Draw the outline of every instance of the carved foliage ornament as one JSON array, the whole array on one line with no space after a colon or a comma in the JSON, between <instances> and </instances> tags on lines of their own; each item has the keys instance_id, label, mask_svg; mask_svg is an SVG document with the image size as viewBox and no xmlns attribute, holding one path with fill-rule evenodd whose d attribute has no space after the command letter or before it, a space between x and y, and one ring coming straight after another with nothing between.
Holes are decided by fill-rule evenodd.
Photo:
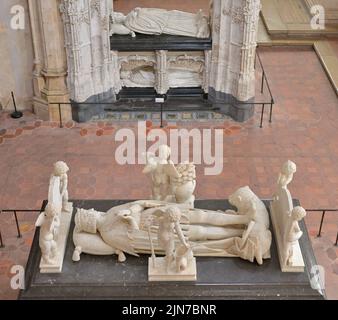
<instances>
[{"instance_id":1,"label":"carved foliage ornament","mask_svg":"<svg viewBox=\"0 0 338 320\"><path fill-rule=\"evenodd\" d=\"M77 2L73 0L64 0L60 5L59 9L62 14L62 17L64 21L69 23L73 25L76 24L82 23L84 22L88 24L90 23L90 18L89 11L84 9L80 10L78 10L77 6Z\"/></svg>"},{"instance_id":2,"label":"carved foliage ornament","mask_svg":"<svg viewBox=\"0 0 338 320\"><path fill-rule=\"evenodd\" d=\"M259 13L261 9L261 5L260 0L246 0L245 3L244 7L237 6L237 7L233 6L233 7L224 8L222 12L224 14L223 15L231 17L233 23L238 24L240 24L244 22L254 22L258 19Z\"/></svg>"},{"instance_id":3,"label":"carved foliage ornament","mask_svg":"<svg viewBox=\"0 0 338 320\"><path fill-rule=\"evenodd\" d=\"M155 65L155 61L153 60L148 59L147 57L143 57L136 55L131 55L133 56L129 56L126 58L121 58L119 62L123 71L131 71L137 68L142 67L148 67L146 66L152 67Z\"/></svg>"},{"instance_id":4,"label":"carved foliage ornament","mask_svg":"<svg viewBox=\"0 0 338 320\"><path fill-rule=\"evenodd\" d=\"M199 57L195 57L189 56L185 54L186 55L181 55L176 57L169 60L169 67L172 69L190 70L194 72L200 73L203 72L204 66L204 59L203 59Z\"/></svg>"},{"instance_id":5,"label":"carved foliage ornament","mask_svg":"<svg viewBox=\"0 0 338 320\"><path fill-rule=\"evenodd\" d=\"M100 0L91 0L90 6L92 10L96 10L99 14L100 12L101 7L100 3Z\"/></svg>"},{"instance_id":6,"label":"carved foliage ornament","mask_svg":"<svg viewBox=\"0 0 338 320\"><path fill-rule=\"evenodd\" d=\"M242 7L233 7L231 8L224 8L223 11L223 15L225 15L231 17L233 23L238 24L244 22L244 11Z\"/></svg>"},{"instance_id":7,"label":"carved foliage ornament","mask_svg":"<svg viewBox=\"0 0 338 320\"><path fill-rule=\"evenodd\" d=\"M213 23L213 27L215 32L218 33L220 32L220 17L218 14L214 19Z\"/></svg>"},{"instance_id":8,"label":"carved foliage ornament","mask_svg":"<svg viewBox=\"0 0 338 320\"><path fill-rule=\"evenodd\" d=\"M103 16L101 20L101 25L104 30L107 31L109 30L109 18L106 14L106 16Z\"/></svg>"},{"instance_id":9,"label":"carved foliage ornament","mask_svg":"<svg viewBox=\"0 0 338 320\"><path fill-rule=\"evenodd\" d=\"M246 3L243 9L243 13L245 18L245 20L248 24L250 22L255 23L259 16L259 13L262 7L260 0L246 0Z\"/></svg>"}]
</instances>

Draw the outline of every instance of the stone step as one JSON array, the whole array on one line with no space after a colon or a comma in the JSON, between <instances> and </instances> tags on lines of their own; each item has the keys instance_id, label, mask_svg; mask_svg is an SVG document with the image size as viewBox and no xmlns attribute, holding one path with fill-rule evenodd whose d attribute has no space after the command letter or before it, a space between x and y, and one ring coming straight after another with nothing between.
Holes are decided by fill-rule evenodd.
<instances>
[{"instance_id":1,"label":"stone step","mask_svg":"<svg viewBox=\"0 0 338 320\"><path fill-rule=\"evenodd\" d=\"M336 0L304 0L304 2L309 12L311 12L311 8L314 6L318 5L322 5L325 9L325 16L328 24L338 24L338 1Z\"/></svg>"},{"instance_id":2,"label":"stone step","mask_svg":"<svg viewBox=\"0 0 338 320\"><path fill-rule=\"evenodd\" d=\"M324 30L315 30L310 27L311 16L307 6L302 0L261 0L262 4L262 9L261 16L268 33L272 39L299 38L297 39L305 38L318 38L324 36L338 36L338 26L334 25L326 25Z\"/></svg>"},{"instance_id":3,"label":"stone step","mask_svg":"<svg viewBox=\"0 0 338 320\"><path fill-rule=\"evenodd\" d=\"M205 111L210 111L214 110L211 104L207 101L202 99L196 98L179 98L169 97L167 101L163 105L163 110L166 111ZM154 102L153 100L129 99L124 98L119 100L110 107L105 108L105 111L115 111L119 112L134 111L160 111L160 104Z\"/></svg>"},{"instance_id":4,"label":"stone step","mask_svg":"<svg viewBox=\"0 0 338 320\"><path fill-rule=\"evenodd\" d=\"M318 41L314 43L314 48L332 84L337 95L338 95L338 55L333 49L328 41Z\"/></svg>"},{"instance_id":5,"label":"stone step","mask_svg":"<svg viewBox=\"0 0 338 320\"><path fill-rule=\"evenodd\" d=\"M282 19L282 20L288 24L309 24L310 20L310 16L308 12L302 2L303 1L293 0L277 0L278 8L280 8L280 12Z\"/></svg>"},{"instance_id":6,"label":"stone step","mask_svg":"<svg viewBox=\"0 0 338 320\"><path fill-rule=\"evenodd\" d=\"M338 96L338 53L336 49L332 47L329 40L325 40L317 41L310 38L301 39L297 38L288 39L275 39L269 35L263 22L262 19L259 23L259 27L258 31L257 42L259 46L309 46L313 47L319 58L332 84L335 91Z\"/></svg>"}]
</instances>

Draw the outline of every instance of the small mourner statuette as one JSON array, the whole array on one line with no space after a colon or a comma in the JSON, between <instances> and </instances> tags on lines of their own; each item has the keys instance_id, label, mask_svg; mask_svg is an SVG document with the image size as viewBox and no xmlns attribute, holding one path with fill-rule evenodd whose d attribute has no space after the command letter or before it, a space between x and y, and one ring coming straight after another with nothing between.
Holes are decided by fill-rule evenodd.
<instances>
[{"instance_id":1,"label":"small mourner statuette","mask_svg":"<svg viewBox=\"0 0 338 320\"><path fill-rule=\"evenodd\" d=\"M154 250L152 245L152 256L149 260L149 272L148 270L149 281L192 281L196 280L196 260L193 256L193 252L184 235L181 228L180 222L182 214L179 208L173 205L153 213L158 218L158 240L160 247L164 248L165 256L162 258L156 258ZM149 242L152 242L151 237ZM152 219L147 221L153 221Z\"/></svg>"}]
</instances>

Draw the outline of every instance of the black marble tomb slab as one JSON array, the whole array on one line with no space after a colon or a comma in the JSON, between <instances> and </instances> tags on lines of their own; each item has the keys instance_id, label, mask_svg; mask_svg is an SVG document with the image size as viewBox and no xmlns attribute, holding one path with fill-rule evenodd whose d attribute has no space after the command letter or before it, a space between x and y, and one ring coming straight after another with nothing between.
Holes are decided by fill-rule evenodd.
<instances>
[{"instance_id":1,"label":"black marble tomb slab","mask_svg":"<svg viewBox=\"0 0 338 320\"><path fill-rule=\"evenodd\" d=\"M181 36L169 35L161 34L163 35L150 35L140 34L138 32L134 38L129 35L111 35L110 40L111 50L122 51L147 51L160 50L183 51L198 51L211 50L212 46L212 42L211 38L204 39L198 38Z\"/></svg>"}]
</instances>

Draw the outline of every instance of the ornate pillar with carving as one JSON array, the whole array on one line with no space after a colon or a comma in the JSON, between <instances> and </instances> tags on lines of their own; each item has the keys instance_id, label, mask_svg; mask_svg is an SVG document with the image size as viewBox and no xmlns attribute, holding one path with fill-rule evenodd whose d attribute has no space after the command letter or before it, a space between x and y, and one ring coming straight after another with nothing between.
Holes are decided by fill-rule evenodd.
<instances>
[{"instance_id":1,"label":"ornate pillar with carving","mask_svg":"<svg viewBox=\"0 0 338 320\"><path fill-rule=\"evenodd\" d=\"M33 65L33 106L35 112L40 118L45 119L49 119L48 108L47 101L42 99L41 93L45 85L45 81L42 75L43 57L41 38L40 26L38 16L38 9L37 2L33 0L28 0L29 15L30 19L30 24L32 36L34 58Z\"/></svg>"},{"instance_id":2,"label":"ornate pillar with carving","mask_svg":"<svg viewBox=\"0 0 338 320\"><path fill-rule=\"evenodd\" d=\"M210 50L205 50L204 53L204 63L203 76L203 80L202 87L205 93L207 94L209 90L210 73L211 63L211 57L212 51Z\"/></svg>"},{"instance_id":3,"label":"ornate pillar with carving","mask_svg":"<svg viewBox=\"0 0 338 320\"><path fill-rule=\"evenodd\" d=\"M67 65L64 47L63 27L59 11L59 1L51 0L38 0L37 5L38 18L40 23L40 27L41 43L43 55L43 64L41 74L45 80L44 88L41 91L41 101L45 101L50 120L59 120L59 111L58 106L50 104L57 102L69 102L69 97L68 90L66 85ZM62 109L62 117L64 121L71 119L71 111L69 106L63 104ZM43 104L39 104L38 108L43 108Z\"/></svg>"},{"instance_id":4,"label":"ornate pillar with carving","mask_svg":"<svg viewBox=\"0 0 338 320\"><path fill-rule=\"evenodd\" d=\"M237 100L241 101L248 101L255 96L255 58L257 42L257 30L258 26L259 14L261 7L260 0L246 0L245 5L243 9L244 17L243 44L241 50L241 63L240 76L238 86Z\"/></svg>"},{"instance_id":5,"label":"ornate pillar with carving","mask_svg":"<svg viewBox=\"0 0 338 320\"><path fill-rule=\"evenodd\" d=\"M156 76L155 89L158 94L166 94L169 89L168 71L167 68L167 50L157 50L156 53Z\"/></svg>"},{"instance_id":6,"label":"ornate pillar with carving","mask_svg":"<svg viewBox=\"0 0 338 320\"><path fill-rule=\"evenodd\" d=\"M228 114L238 121L245 121L253 115L254 111L254 105L249 103L254 101L255 91L255 81L254 64L259 16L260 6L260 0L214 0L211 13L213 45L212 49L210 82L209 93L209 99L224 113Z\"/></svg>"},{"instance_id":7,"label":"ornate pillar with carving","mask_svg":"<svg viewBox=\"0 0 338 320\"><path fill-rule=\"evenodd\" d=\"M109 28L109 15L112 9L112 1L108 0L87 0L81 1L63 0L60 8L64 25L68 66L68 86L70 90L71 99L76 102L97 101L115 97L114 90L114 66L112 56L110 49Z\"/></svg>"}]
</instances>

